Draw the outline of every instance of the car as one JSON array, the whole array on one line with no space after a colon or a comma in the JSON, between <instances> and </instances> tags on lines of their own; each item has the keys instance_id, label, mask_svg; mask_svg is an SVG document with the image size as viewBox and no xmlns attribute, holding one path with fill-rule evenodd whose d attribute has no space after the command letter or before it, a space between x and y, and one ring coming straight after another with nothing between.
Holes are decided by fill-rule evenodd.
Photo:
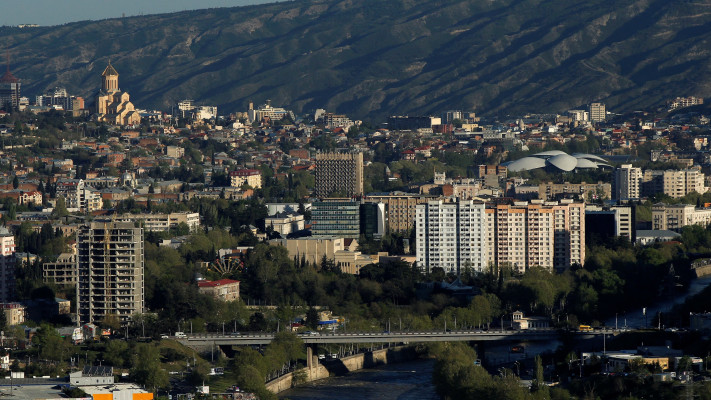
<instances>
[{"instance_id":1,"label":"car","mask_svg":"<svg viewBox=\"0 0 711 400\"><path fill-rule=\"evenodd\" d=\"M232 332L228 334L231 336L239 336L242 334L239 332Z\"/></svg>"},{"instance_id":2,"label":"car","mask_svg":"<svg viewBox=\"0 0 711 400\"><path fill-rule=\"evenodd\" d=\"M168 339L171 337L167 334L163 334L159 337L162 339Z\"/></svg>"},{"instance_id":3,"label":"car","mask_svg":"<svg viewBox=\"0 0 711 400\"><path fill-rule=\"evenodd\" d=\"M320 335L320 333L316 331L307 331L303 333L306 335Z\"/></svg>"},{"instance_id":4,"label":"car","mask_svg":"<svg viewBox=\"0 0 711 400\"><path fill-rule=\"evenodd\" d=\"M177 338L187 338L187 335L183 332L175 332L175 335L173 335Z\"/></svg>"},{"instance_id":5,"label":"car","mask_svg":"<svg viewBox=\"0 0 711 400\"><path fill-rule=\"evenodd\" d=\"M330 358L335 359L339 358L338 357L338 354L334 353L332 353L331 355L330 353Z\"/></svg>"},{"instance_id":6,"label":"car","mask_svg":"<svg viewBox=\"0 0 711 400\"><path fill-rule=\"evenodd\" d=\"M324 360L326 357L326 355L324 354L319 354L318 357L319 360Z\"/></svg>"}]
</instances>

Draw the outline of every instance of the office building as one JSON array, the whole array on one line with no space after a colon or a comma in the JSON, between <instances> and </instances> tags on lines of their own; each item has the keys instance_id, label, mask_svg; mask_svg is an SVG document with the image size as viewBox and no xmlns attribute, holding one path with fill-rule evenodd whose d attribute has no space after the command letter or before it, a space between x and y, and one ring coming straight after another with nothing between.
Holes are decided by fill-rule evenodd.
<instances>
[{"instance_id":1,"label":"office building","mask_svg":"<svg viewBox=\"0 0 711 400\"><path fill-rule=\"evenodd\" d=\"M615 170L614 181L613 198L619 200L623 200L638 199L640 196L640 190L642 178L642 172L640 168L633 167L632 164L624 164Z\"/></svg>"},{"instance_id":2,"label":"office building","mask_svg":"<svg viewBox=\"0 0 711 400\"><path fill-rule=\"evenodd\" d=\"M16 261L15 254L15 246L14 235L5 227L0 227L0 303L7 303L14 297L15 281L15 265Z\"/></svg>"},{"instance_id":3,"label":"office building","mask_svg":"<svg viewBox=\"0 0 711 400\"><path fill-rule=\"evenodd\" d=\"M601 103L590 103L589 113L590 121L594 123L597 122L604 122L606 119L606 108L605 104Z\"/></svg>"},{"instance_id":4,"label":"office building","mask_svg":"<svg viewBox=\"0 0 711 400\"><path fill-rule=\"evenodd\" d=\"M124 324L135 314L144 312L144 239L143 228L138 227L132 222L116 222L109 220L99 220L83 226L77 231L77 264L78 276L77 295L78 305L77 310L80 323L98 323L108 316L116 316Z\"/></svg>"},{"instance_id":5,"label":"office building","mask_svg":"<svg viewBox=\"0 0 711 400\"><path fill-rule=\"evenodd\" d=\"M605 207L594 205L586 205L585 210L585 228L586 240L591 242L617 237L626 237L633 244L636 240L635 213L635 206L619 205Z\"/></svg>"},{"instance_id":6,"label":"office building","mask_svg":"<svg viewBox=\"0 0 711 400\"><path fill-rule=\"evenodd\" d=\"M315 195L320 198L331 197L334 193L339 196L350 197L363 196L363 153L321 153L316 155L315 176Z\"/></svg>"},{"instance_id":7,"label":"office building","mask_svg":"<svg viewBox=\"0 0 711 400\"><path fill-rule=\"evenodd\" d=\"M385 204L387 230L392 233L408 233L415 227L416 207L419 204L426 204L428 201L437 199L436 196L414 194L402 192L393 192L391 193L377 194L365 196L363 201L367 203L381 203Z\"/></svg>"},{"instance_id":8,"label":"office building","mask_svg":"<svg viewBox=\"0 0 711 400\"><path fill-rule=\"evenodd\" d=\"M385 234L386 228L386 220L385 203L370 203L366 203L360 204L360 233L369 239L376 238L380 238Z\"/></svg>"},{"instance_id":9,"label":"office building","mask_svg":"<svg viewBox=\"0 0 711 400\"><path fill-rule=\"evenodd\" d=\"M324 199L324 201L316 202L312 203L312 209L311 228L313 236L329 236L348 238L358 238L360 234L360 203L349 199L339 198L341 199Z\"/></svg>"}]
</instances>

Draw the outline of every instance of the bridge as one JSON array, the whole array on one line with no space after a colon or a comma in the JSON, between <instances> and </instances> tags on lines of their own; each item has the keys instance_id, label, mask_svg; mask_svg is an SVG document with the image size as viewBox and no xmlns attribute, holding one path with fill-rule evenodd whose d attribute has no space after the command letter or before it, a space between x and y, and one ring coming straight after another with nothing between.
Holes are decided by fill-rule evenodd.
<instances>
[{"instance_id":1,"label":"bridge","mask_svg":"<svg viewBox=\"0 0 711 400\"><path fill-rule=\"evenodd\" d=\"M298 334L305 344L310 345L325 344L390 343L429 342L467 341L538 341L555 339L564 334L568 334L583 338L589 338L602 335L614 335L624 331L612 329L597 329L585 332L577 331L564 331L556 329L531 329L529 330L468 330L436 331L394 332L368 333L325 333L311 332ZM274 338L274 333L231 334L227 335L207 333L203 334L186 335L181 337L169 337L187 346L201 347L206 346L268 345Z\"/></svg>"}]
</instances>

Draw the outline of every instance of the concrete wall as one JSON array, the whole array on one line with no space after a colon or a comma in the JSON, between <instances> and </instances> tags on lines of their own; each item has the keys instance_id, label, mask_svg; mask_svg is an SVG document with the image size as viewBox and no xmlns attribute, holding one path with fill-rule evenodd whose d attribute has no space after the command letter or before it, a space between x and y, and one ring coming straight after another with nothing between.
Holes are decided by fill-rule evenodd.
<instances>
[{"instance_id":1,"label":"concrete wall","mask_svg":"<svg viewBox=\"0 0 711 400\"><path fill-rule=\"evenodd\" d=\"M697 278L703 277L711 274L711 265L706 265L694 269Z\"/></svg>"},{"instance_id":2,"label":"concrete wall","mask_svg":"<svg viewBox=\"0 0 711 400\"><path fill-rule=\"evenodd\" d=\"M418 357L413 347L398 347L394 348L377 350L370 352L362 353L336 360L331 360L325 365L315 362L312 368L306 368L307 376L307 382L325 378L331 376L387 364L413 360ZM266 383L266 388L273 393L278 393L294 386L293 381L293 373L290 373Z\"/></svg>"}]
</instances>

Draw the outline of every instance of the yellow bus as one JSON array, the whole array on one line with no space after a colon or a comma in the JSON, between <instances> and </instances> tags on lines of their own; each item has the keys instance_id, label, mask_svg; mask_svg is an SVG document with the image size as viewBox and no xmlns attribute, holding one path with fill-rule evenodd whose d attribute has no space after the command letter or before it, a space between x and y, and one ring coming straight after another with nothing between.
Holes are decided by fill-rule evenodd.
<instances>
[{"instance_id":1,"label":"yellow bus","mask_svg":"<svg viewBox=\"0 0 711 400\"><path fill-rule=\"evenodd\" d=\"M584 332L592 332L593 330L593 328L591 326L587 325L579 325L579 331Z\"/></svg>"}]
</instances>

